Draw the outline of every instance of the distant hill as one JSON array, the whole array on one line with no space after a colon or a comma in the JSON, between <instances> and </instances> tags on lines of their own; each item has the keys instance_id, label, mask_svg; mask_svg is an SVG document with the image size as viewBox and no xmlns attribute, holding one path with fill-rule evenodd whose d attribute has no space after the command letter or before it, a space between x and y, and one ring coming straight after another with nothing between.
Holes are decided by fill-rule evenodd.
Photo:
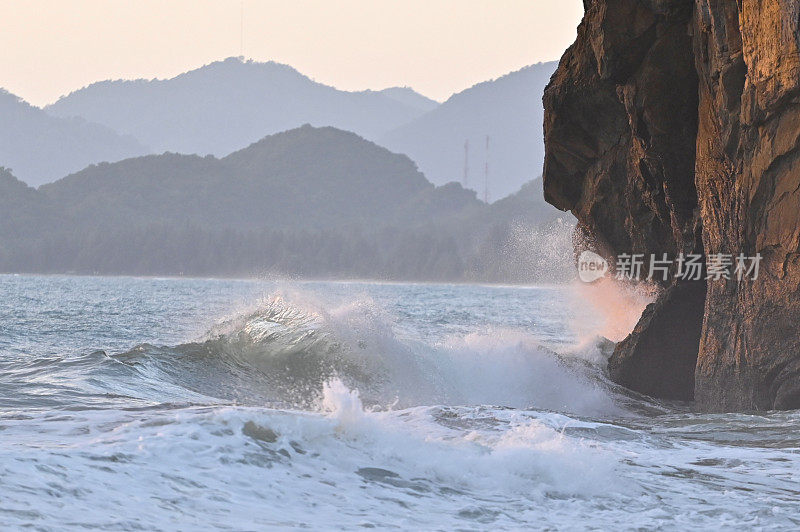
<instances>
[{"instance_id":1,"label":"distant hill","mask_svg":"<svg viewBox=\"0 0 800 532\"><path fill-rule=\"evenodd\" d=\"M558 218L564 218L566 215L545 201L543 191L543 182L541 176L527 182L516 192L491 204L488 209L489 215L495 221L503 220L511 222L523 222L528 225L536 225L549 222Z\"/></svg>"},{"instance_id":2,"label":"distant hill","mask_svg":"<svg viewBox=\"0 0 800 532\"><path fill-rule=\"evenodd\" d=\"M7 241L19 238L27 238L35 234L39 227L47 225L55 221L54 213L47 199L35 190L19 180L8 169L0 167L0 218L0 237Z\"/></svg>"},{"instance_id":3,"label":"distant hill","mask_svg":"<svg viewBox=\"0 0 800 532\"><path fill-rule=\"evenodd\" d=\"M444 103L422 116L378 138L378 142L393 151L406 154L412 158L430 181L438 185L451 181L461 181L463 176L465 139L470 142L468 187L478 191L482 197L484 184L485 138L490 135L490 201L502 198L518 190L522 184L541 174L543 165L542 98L543 91L556 67L556 61L533 65L491 81L481 83L452 96Z\"/></svg>"},{"instance_id":4,"label":"distant hill","mask_svg":"<svg viewBox=\"0 0 800 532\"><path fill-rule=\"evenodd\" d=\"M14 95L0 89L0 165L13 169L16 176L33 186L52 181L99 161L115 161L148 153L148 149L133 138L120 135L108 127L88 122L79 118L60 118L51 116L40 109L30 105Z\"/></svg>"},{"instance_id":5,"label":"distant hill","mask_svg":"<svg viewBox=\"0 0 800 532\"><path fill-rule=\"evenodd\" d=\"M267 137L222 159L169 153L131 159L112 164L98 164L41 188L41 193L62 207L71 218L81 223L91 224L100 218L107 227L126 226L149 223L178 224L190 223L198 226L244 230L266 228L306 229L324 227L375 226L377 221L384 224L400 221L408 209L416 209L418 198L426 197L435 190L407 156L392 153L352 133L329 127L317 128L306 126ZM460 195L460 206L478 203L474 195Z\"/></svg>"},{"instance_id":6,"label":"distant hill","mask_svg":"<svg viewBox=\"0 0 800 532\"><path fill-rule=\"evenodd\" d=\"M409 87L392 87L377 92L389 97L406 105L417 109L423 112L427 112L431 111L440 105L438 102L418 93Z\"/></svg>"},{"instance_id":7,"label":"distant hill","mask_svg":"<svg viewBox=\"0 0 800 532\"><path fill-rule=\"evenodd\" d=\"M463 180L465 140L470 142L468 187L483 197L486 135L490 136L490 164L489 197L493 201L507 196L541 173L543 163L542 92L555 69L556 62L536 64L460 92L441 104L403 86L376 91L346 92L314 81L291 67L273 62L264 63L228 58L165 80L106 81L95 83L63 97L44 111L59 118L78 117L130 136L151 149L140 147L106 156L104 140L76 136L64 151L86 164L103 161L115 161L130 155L170 152L221 157L269 135L296 128L305 123L350 131L399 153L408 155L431 182L437 185ZM36 185L66 174L23 169L16 172L25 181ZM32 158L38 165L50 165L49 158ZM83 167L76 163L67 168L73 172ZM16 169L14 160L0 162Z\"/></svg>"},{"instance_id":8,"label":"distant hill","mask_svg":"<svg viewBox=\"0 0 800 532\"><path fill-rule=\"evenodd\" d=\"M499 203L486 205L455 182L437 188L426 180L407 156L395 154L348 131L306 126L267 137L222 159L168 153L94 165L35 191L4 171L0 172L0 208L10 208L8 217L0 221L0 271L57 273L62 272L149 275L249 275L265 273L305 277L459 281L528 281L542 277L545 270L564 276L570 268L531 267L527 258L536 254L537 236L563 214L544 204L535 183Z\"/></svg>"},{"instance_id":9,"label":"distant hill","mask_svg":"<svg viewBox=\"0 0 800 532\"><path fill-rule=\"evenodd\" d=\"M408 89L399 88L381 91L346 92L315 82L289 66L271 62L264 63L228 58L166 80L106 81L96 83L65 96L46 108L47 113L60 117L81 117L135 137L159 153L164 151L221 156L246 146L267 135L298 127L306 123L318 126L331 126L354 132L368 139L375 139L387 132L420 116L438 104Z\"/></svg>"}]
</instances>

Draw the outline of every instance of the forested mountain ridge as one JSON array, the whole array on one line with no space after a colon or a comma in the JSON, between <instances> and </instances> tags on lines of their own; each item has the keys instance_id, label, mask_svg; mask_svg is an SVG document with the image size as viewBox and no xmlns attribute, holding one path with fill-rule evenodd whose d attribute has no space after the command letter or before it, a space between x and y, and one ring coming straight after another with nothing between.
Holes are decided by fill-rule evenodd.
<instances>
[{"instance_id":1,"label":"forested mountain ridge","mask_svg":"<svg viewBox=\"0 0 800 532\"><path fill-rule=\"evenodd\" d=\"M214 227L241 230L264 228L312 229L322 227L345 227L408 222L410 209L428 218L437 217L438 197L444 195L458 199L454 208L459 209L477 205L474 194L458 192L450 187L437 191L406 156L395 154L352 133L328 127L303 127L269 136L221 159L168 153L131 159L117 163L94 165L40 189L50 201L60 205L75 222L92 224L99 217L110 227L150 223L177 224L188 223L204 228ZM434 202L429 212L420 213L423 205Z\"/></svg>"},{"instance_id":2,"label":"forested mountain ridge","mask_svg":"<svg viewBox=\"0 0 800 532\"><path fill-rule=\"evenodd\" d=\"M354 134L328 127L305 126L268 137L221 159L166 153L95 165L34 191L5 172L0 180L0 198L13 193L18 207L11 230L0 224L0 271L22 272L184 275L283 275L323 278L363 278L409 280L480 280L515 281L530 280L543 272L518 265L509 270L520 227L539 232L561 215L527 187L518 194L489 206L455 182L438 188L429 183L408 157L393 153Z\"/></svg>"},{"instance_id":3,"label":"forested mountain ridge","mask_svg":"<svg viewBox=\"0 0 800 532\"><path fill-rule=\"evenodd\" d=\"M31 236L40 225L48 226L53 222L52 215L57 211L51 208L48 200L35 190L16 178L9 169L0 166L0 238L7 240L25 238Z\"/></svg>"}]
</instances>

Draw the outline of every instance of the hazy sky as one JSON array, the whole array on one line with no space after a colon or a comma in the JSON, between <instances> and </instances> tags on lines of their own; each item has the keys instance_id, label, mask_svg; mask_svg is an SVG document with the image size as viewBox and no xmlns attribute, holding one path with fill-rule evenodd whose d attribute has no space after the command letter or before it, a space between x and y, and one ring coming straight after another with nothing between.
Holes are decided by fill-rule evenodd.
<instances>
[{"instance_id":1,"label":"hazy sky","mask_svg":"<svg viewBox=\"0 0 800 532\"><path fill-rule=\"evenodd\" d=\"M318 81L348 90L407 85L440 101L456 91L535 62L557 59L573 40L582 12L582 0L244 0L73 0L0 0L0 86L36 105L44 105L73 90L102 79L170 77L218 59L240 55L242 32L246 58L287 63Z\"/></svg>"}]
</instances>

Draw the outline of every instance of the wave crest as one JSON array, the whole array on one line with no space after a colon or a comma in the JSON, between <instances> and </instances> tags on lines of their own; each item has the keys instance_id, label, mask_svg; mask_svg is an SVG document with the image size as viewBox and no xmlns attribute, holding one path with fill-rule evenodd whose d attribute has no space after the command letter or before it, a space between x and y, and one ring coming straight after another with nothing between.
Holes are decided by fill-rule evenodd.
<instances>
[{"instance_id":1,"label":"wave crest","mask_svg":"<svg viewBox=\"0 0 800 532\"><path fill-rule=\"evenodd\" d=\"M217 325L208 334L205 341L166 348L143 346L116 358L130 362L133 353L148 360L137 359L194 392L239 403L317 409L323 404L325 386L337 378L350 390L358 390L362 403L372 409L401 408L425 405L490 405L515 408L555 410L590 416L623 414L614 387L604 377L597 363L608 351L602 339L575 352L560 354L546 348L527 332L510 329L496 329L457 335L434 341L402 335L390 315L368 297L337 306L327 307L317 303L277 296L264 300L257 310L236 316Z\"/></svg>"}]
</instances>

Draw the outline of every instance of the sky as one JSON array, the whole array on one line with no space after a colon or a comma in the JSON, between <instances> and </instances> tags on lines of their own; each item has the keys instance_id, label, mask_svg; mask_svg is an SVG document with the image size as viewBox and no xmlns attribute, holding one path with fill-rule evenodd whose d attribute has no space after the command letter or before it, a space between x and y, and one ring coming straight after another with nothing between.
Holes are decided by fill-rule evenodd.
<instances>
[{"instance_id":1,"label":"sky","mask_svg":"<svg viewBox=\"0 0 800 532\"><path fill-rule=\"evenodd\" d=\"M580 0L103 0L0 0L0 86L39 107L93 82L108 79L167 78L226 57L243 55L248 59L286 63L319 82L345 90L381 89L392 86L410 86L429 97L442 101L455 92L536 62L558 59L574 39L583 8Z\"/></svg>"}]
</instances>

